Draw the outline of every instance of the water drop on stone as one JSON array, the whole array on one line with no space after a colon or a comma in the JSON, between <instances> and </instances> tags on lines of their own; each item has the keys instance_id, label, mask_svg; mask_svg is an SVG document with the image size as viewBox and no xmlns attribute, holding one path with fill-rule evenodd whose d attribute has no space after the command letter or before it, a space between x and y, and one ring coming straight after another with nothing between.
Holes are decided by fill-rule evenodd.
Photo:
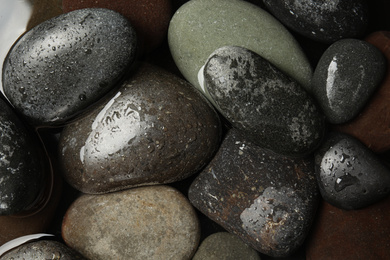
<instances>
[{"instance_id":1,"label":"water drop on stone","mask_svg":"<svg viewBox=\"0 0 390 260\"><path fill-rule=\"evenodd\" d=\"M79 97L80 101L86 101L87 98L85 94L80 94Z\"/></svg>"}]
</instances>

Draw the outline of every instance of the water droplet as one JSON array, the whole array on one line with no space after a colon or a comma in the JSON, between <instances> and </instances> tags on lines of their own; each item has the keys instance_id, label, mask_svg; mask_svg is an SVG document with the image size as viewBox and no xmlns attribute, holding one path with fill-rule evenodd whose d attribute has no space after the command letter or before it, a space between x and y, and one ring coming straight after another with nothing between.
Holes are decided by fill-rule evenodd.
<instances>
[{"instance_id":1,"label":"water droplet","mask_svg":"<svg viewBox=\"0 0 390 260\"><path fill-rule=\"evenodd\" d=\"M54 45L52 48L53 51L56 51L56 47Z\"/></svg>"},{"instance_id":2,"label":"water droplet","mask_svg":"<svg viewBox=\"0 0 390 260\"><path fill-rule=\"evenodd\" d=\"M86 49L85 52L87 54L91 54L92 52L92 50L90 49Z\"/></svg>"},{"instance_id":3,"label":"water droplet","mask_svg":"<svg viewBox=\"0 0 390 260\"><path fill-rule=\"evenodd\" d=\"M338 178L337 179L334 186L335 191L339 192L343 190L344 189L349 186L354 185L360 182L358 178L349 174L348 174L341 176Z\"/></svg>"},{"instance_id":4,"label":"water droplet","mask_svg":"<svg viewBox=\"0 0 390 260\"><path fill-rule=\"evenodd\" d=\"M334 164L332 163L331 163L328 168L330 171L334 168ZM331 174L330 172L329 174Z\"/></svg>"},{"instance_id":5,"label":"water droplet","mask_svg":"<svg viewBox=\"0 0 390 260\"><path fill-rule=\"evenodd\" d=\"M85 101L87 98L85 94L80 94L79 97L80 101Z\"/></svg>"},{"instance_id":6,"label":"water droplet","mask_svg":"<svg viewBox=\"0 0 390 260\"><path fill-rule=\"evenodd\" d=\"M340 160L340 161L342 164L345 160L345 158L343 154L342 153Z\"/></svg>"}]
</instances>

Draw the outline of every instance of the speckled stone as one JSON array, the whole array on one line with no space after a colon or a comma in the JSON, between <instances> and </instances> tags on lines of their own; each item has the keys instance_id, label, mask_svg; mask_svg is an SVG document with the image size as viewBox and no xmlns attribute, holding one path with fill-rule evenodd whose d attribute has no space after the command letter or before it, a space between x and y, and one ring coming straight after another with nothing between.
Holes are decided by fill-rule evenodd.
<instances>
[{"instance_id":1,"label":"speckled stone","mask_svg":"<svg viewBox=\"0 0 390 260\"><path fill-rule=\"evenodd\" d=\"M3 69L3 85L5 94L17 110L26 117L31 124L38 126L57 125L62 124L74 117L91 105L112 89L127 71L134 61L137 42L135 31L125 17L113 11L105 9L84 9L61 15L46 21L35 27L18 39L9 52L4 62Z\"/></svg>"},{"instance_id":2,"label":"speckled stone","mask_svg":"<svg viewBox=\"0 0 390 260\"><path fill-rule=\"evenodd\" d=\"M59 149L64 175L67 181L77 189L85 193L101 193L110 192L136 186L160 183L169 183L184 179L197 172L209 162L219 147L221 136L221 124L217 113L203 96L187 82L157 67L144 64L134 75L124 82L116 94L88 115L67 126L61 134Z\"/></svg>"},{"instance_id":3,"label":"speckled stone","mask_svg":"<svg viewBox=\"0 0 390 260\"><path fill-rule=\"evenodd\" d=\"M0 257L0 259L5 260L22 260L29 259L34 260L45 259L78 260L87 260L84 257L74 250L61 243L56 241L46 240L42 240L40 241L32 242L24 244L16 248L11 250Z\"/></svg>"},{"instance_id":4,"label":"speckled stone","mask_svg":"<svg viewBox=\"0 0 390 260\"><path fill-rule=\"evenodd\" d=\"M386 61L382 53L374 46L364 41L355 39L345 39L336 42L329 47L324 53L318 63L312 78L312 92L318 101L330 123L337 124L344 123L356 117L380 83L383 78L386 68Z\"/></svg>"},{"instance_id":5,"label":"speckled stone","mask_svg":"<svg viewBox=\"0 0 390 260\"><path fill-rule=\"evenodd\" d=\"M168 32L168 42L172 56L183 76L193 85L201 89L198 80L198 72L205 63L211 53L222 46L239 46L252 50L268 60L281 70L295 79L305 87L309 87L312 74L312 70L308 61L298 44L286 28L268 13L259 7L246 1L234 0L192 0L182 5L172 17Z\"/></svg>"},{"instance_id":6,"label":"speckled stone","mask_svg":"<svg viewBox=\"0 0 390 260\"><path fill-rule=\"evenodd\" d=\"M63 221L62 235L66 244L83 254L86 258L96 260L121 259L191 259L198 245L200 233L198 220L194 209L184 195L173 188L166 186L150 186L131 189L124 191L101 195L84 195L77 199L68 210Z\"/></svg>"},{"instance_id":7,"label":"speckled stone","mask_svg":"<svg viewBox=\"0 0 390 260\"><path fill-rule=\"evenodd\" d=\"M27 25L26 30L29 30L43 22L57 16L62 14L63 13L62 8L62 0L35 0L33 4L33 10Z\"/></svg>"},{"instance_id":8,"label":"speckled stone","mask_svg":"<svg viewBox=\"0 0 390 260\"><path fill-rule=\"evenodd\" d=\"M331 1L315 0L311 1L303 0L298 1L290 0L275 1L271 0L263 0L268 10L280 20L284 25L297 32L309 38L327 43L331 43L344 38L357 38L362 36L367 28L369 19L369 12L367 4L365 0L355 0L357 1L343 0Z\"/></svg>"},{"instance_id":9,"label":"speckled stone","mask_svg":"<svg viewBox=\"0 0 390 260\"><path fill-rule=\"evenodd\" d=\"M219 232L213 234L209 236L202 242L192 260L217 260L221 259L228 260L235 260L239 259L252 260L260 260L260 257L257 251L253 249L246 244L235 235L227 232Z\"/></svg>"},{"instance_id":10,"label":"speckled stone","mask_svg":"<svg viewBox=\"0 0 390 260\"><path fill-rule=\"evenodd\" d=\"M337 207L344 209L357 209L365 207L372 204L385 197L390 193L390 169L382 163L376 155L355 138L344 134L332 132L316 153L316 174L322 197L329 203Z\"/></svg>"},{"instance_id":11,"label":"speckled stone","mask_svg":"<svg viewBox=\"0 0 390 260\"><path fill-rule=\"evenodd\" d=\"M136 30L141 42L140 47L144 51L149 53L161 45L166 38L168 27L172 14L172 5L170 0L145 0L141 1L137 0L119 0L114 1L110 0L62 0L63 11L66 12L84 8L107 8L119 12L129 20Z\"/></svg>"},{"instance_id":12,"label":"speckled stone","mask_svg":"<svg viewBox=\"0 0 390 260\"><path fill-rule=\"evenodd\" d=\"M229 131L218 152L212 161L200 174L192 184L189 190L189 198L192 204L211 219L218 223L228 231L238 236L245 242L262 253L275 257L282 257L290 255L301 246L308 233L313 220L319 196L314 171L314 159L293 159L275 154L250 143L240 136L236 129Z\"/></svg>"},{"instance_id":13,"label":"speckled stone","mask_svg":"<svg viewBox=\"0 0 390 260\"><path fill-rule=\"evenodd\" d=\"M211 54L204 68L204 87L211 97L222 115L226 117L233 126L245 132L247 138L260 146L271 150L275 152L291 156L302 156L310 154L321 142L324 134L325 126L325 118L317 107L314 101L304 88L275 67L269 62L257 54L242 47L227 46L218 49Z\"/></svg>"}]
</instances>

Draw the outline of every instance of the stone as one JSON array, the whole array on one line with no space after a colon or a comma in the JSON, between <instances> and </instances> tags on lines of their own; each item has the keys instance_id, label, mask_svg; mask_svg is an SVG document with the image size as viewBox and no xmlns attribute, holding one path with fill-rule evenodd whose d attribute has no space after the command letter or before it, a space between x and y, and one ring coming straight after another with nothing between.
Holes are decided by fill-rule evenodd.
<instances>
[{"instance_id":1,"label":"stone","mask_svg":"<svg viewBox=\"0 0 390 260\"><path fill-rule=\"evenodd\" d=\"M35 27L19 38L10 50L3 64L3 86L5 94L17 111L25 116L29 123L35 126L57 126L65 123L79 114L89 106L93 104L112 89L127 72L134 61L137 43L135 31L125 17L113 11L105 9L84 9L61 15L46 21Z\"/></svg>"},{"instance_id":2,"label":"stone","mask_svg":"<svg viewBox=\"0 0 390 260\"><path fill-rule=\"evenodd\" d=\"M346 133L355 137L376 153L382 153L390 149L390 87L390 66L387 66L385 77L379 86L358 116L352 120L344 124L336 125L333 126L334 130ZM390 44L390 31L378 31L367 36L366 41L379 49L385 56L388 64L390 64L390 50L388 47Z\"/></svg>"},{"instance_id":3,"label":"stone","mask_svg":"<svg viewBox=\"0 0 390 260\"><path fill-rule=\"evenodd\" d=\"M312 78L312 92L321 107L329 122L333 124L339 124L347 122L357 116L381 82L383 78L386 68L386 61L382 53L374 46L364 41L356 39L346 39L335 42L324 53L318 63Z\"/></svg>"},{"instance_id":4,"label":"stone","mask_svg":"<svg viewBox=\"0 0 390 260\"><path fill-rule=\"evenodd\" d=\"M198 72L205 63L212 52L223 46L238 46L246 48L262 56L285 73L295 79L305 88L309 88L312 75L312 70L309 62L296 41L285 27L268 13L259 7L246 1L234 0L192 0L184 4L176 11L171 20L168 31L168 42L172 56L177 66L185 78L194 86L201 89L198 79Z\"/></svg>"},{"instance_id":5,"label":"stone","mask_svg":"<svg viewBox=\"0 0 390 260\"><path fill-rule=\"evenodd\" d=\"M67 245L79 252L89 259L103 260L112 259L190 259L198 247L200 232L198 220L195 211L185 196L172 187L156 185L156 186L140 187L102 195L83 195L74 202L65 215L63 223L62 236Z\"/></svg>"},{"instance_id":6,"label":"stone","mask_svg":"<svg viewBox=\"0 0 390 260\"><path fill-rule=\"evenodd\" d=\"M364 34L368 26L369 18L369 10L365 0L350 1L348 0L328 1L316 0L312 1L302 0L298 1L290 0L275 1L269 0L262 0L269 11L286 26L294 31L299 33L307 37L321 42L332 43L341 39L348 38L359 38Z\"/></svg>"},{"instance_id":7,"label":"stone","mask_svg":"<svg viewBox=\"0 0 390 260\"><path fill-rule=\"evenodd\" d=\"M49 240L40 240L42 241L30 242L22 245L9 251L0 257L0 259L11 259L15 260L34 259L50 259L73 260L87 260L82 255L60 242Z\"/></svg>"},{"instance_id":8,"label":"stone","mask_svg":"<svg viewBox=\"0 0 390 260\"><path fill-rule=\"evenodd\" d=\"M241 259L252 260L261 260L258 252L247 245L236 236L233 234L226 232L219 232L213 234L209 236L202 242L192 260L216 260L220 259L231 260Z\"/></svg>"},{"instance_id":9,"label":"stone","mask_svg":"<svg viewBox=\"0 0 390 260\"><path fill-rule=\"evenodd\" d=\"M43 22L57 16L62 14L63 13L61 3L62 5L62 0L35 0L33 4L33 8L32 13L28 22L26 29L27 31L38 25Z\"/></svg>"},{"instance_id":10,"label":"stone","mask_svg":"<svg viewBox=\"0 0 390 260\"><path fill-rule=\"evenodd\" d=\"M284 257L293 254L303 243L309 231L317 206L319 195L315 177L314 159L310 158L300 159L293 159L276 154L252 144L244 139L236 129L232 129L227 134L218 152L211 162L194 181L189 190L189 201L204 214L230 232L236 235L256 250L264 254L274 257Z\"/></svg>"},{"instance_id":11,"label":"stone","mask_svg":"<svg viewBox=\"0 0 390 260\"><path fill-rule=\"evenodd\" d=\"M390 197L387 198L366 208L359 210L346 211L333 206L325 202L323 202L319 209L318 216L306 244L306 260L324 260L343 259L347 260L364 259L387 259L389 255L390 249L389 237L390 231Z\"/></svg>"},{"instance_id":12,"label":"stone","mask_svg":"<svg viewBox=\"0 0 390 260\"><path fill-rule=\"evenodd\" d=\"M221 135L221 124L218 115L209 102L194 88L187 82L155 66L143 64L134 75L122 84L117 93L89 114L69 125L62 131L59 146L60 159L65 178L75 188L85 193L105 193L137 186L162 183L170 183L184 179L199 171L211 160L219 146Z\"/></svg>"},{"instance_id":13,"label":"stone","mask_svg":"<svg viewBox=\"0 0 390 260\"><path fill-rule=\"evenodd\" d=\"M74 11L75 10L85 8L107 8L119 12L129 20L134 27L141 42L140 46L145 52L149 53L159 47L166 38L169 24L172 14L172 5L170 0L145 0L141 1L133 0L121 0L117 1L107 0L85 0L81 1L77 0L63 0L62 4L64 12Z\"/></svg>"},{"instance_id":14,"label":"stone","mask_svg":"<svg viewBox=\"0 0 390 260\"><path fill-rule=\"evenodd\" d=\"M305 156L311 153L318 147L324 136L325 124L325 118L317 107L315 102L303 87L287 76L259 55L242 47L226 46L218 49L211 54L204 68L204 87L223 116L236 128L244 132L248 139L260 146L285 155L294 156Z\"/></svg>"},{"instance_id":15,"label":"stone","mask_svg":"<svg viewBox=\"0 0 390 260\"><path fill-rule=\"evenodd\" d=\"M321 194L325 201L335 206L346 210L363 208L374 203L390 194L390 168L383 164L377 156L363 144L353 137L340 133L334 132L328 135L326 140L316 152L315 158L316 164L316 174Z\"/></svg>"}]
</instances>

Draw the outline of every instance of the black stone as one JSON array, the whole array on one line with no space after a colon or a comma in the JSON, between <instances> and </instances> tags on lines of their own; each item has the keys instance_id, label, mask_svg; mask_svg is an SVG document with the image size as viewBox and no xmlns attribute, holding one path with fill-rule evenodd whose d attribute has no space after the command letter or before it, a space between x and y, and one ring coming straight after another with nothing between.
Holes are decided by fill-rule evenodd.
<instances>
[{"instance_id":1,"label":"black stone","mask_svg":"<svg viewBox=\"0 0 390 260\"><path fill-rule=\"evenodd\" d=\"M105 9L83 9L58 16L42 23L27 32L18 39L10 50L4 62L3 69L3 85L5 94L15 108L25 116L31 124L39 126L56 125L62 124L74 117L99 99L115 86L132 64L135 59L137 41L135 32L128 20L116 12Z\"/></svg>"},{"instance_id":2,"label":"black stone","mask_svg":"<svg viewBox=\"0 0 390 260\"><path fill-rule=\"evenodd\" d=\"M229 46L218 49L212 53L207 62L204 69L205 88L215 102L221 114L229 120L232 126L245 132L250 139L257 144L278 153L291 156L304 156L311 153L319 144L323 137L325 129L324 117L320 112L313 100L303 88L267 61L252 51L240 47Z\"/></svg>"},{"instance_id":3,"label":"black stone","mask_svg":"<svg viewBox=\"0 0 390 260\"><path fill-rule=\"evenodd\" d=\"M364 145L356 139L345 134L332 132L316 153L315 157L316 165L316 174L321 194L325 201L339 208L348 210L362 208L370 205L378 201L386 196L390 193L390 169L382 163L376 155Z\"/></svg>"}]
</instances>

